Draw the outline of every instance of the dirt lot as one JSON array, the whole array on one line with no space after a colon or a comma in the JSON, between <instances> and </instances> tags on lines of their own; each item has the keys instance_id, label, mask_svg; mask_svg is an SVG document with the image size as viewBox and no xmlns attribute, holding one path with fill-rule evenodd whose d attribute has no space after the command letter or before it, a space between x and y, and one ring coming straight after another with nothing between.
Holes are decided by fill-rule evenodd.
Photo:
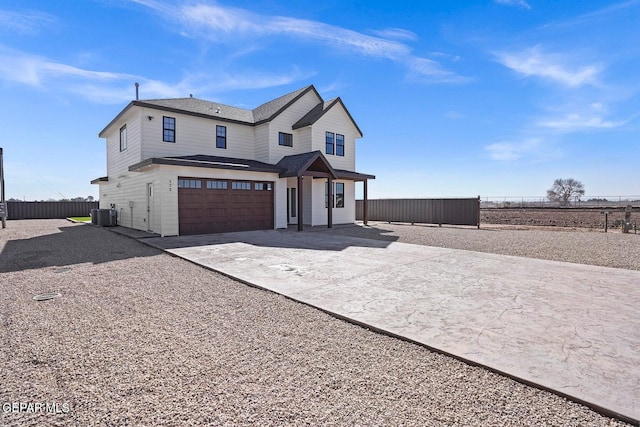
<instances>
[{"instance_id":1,"label":"dirt lot","mask_svg":"<svg viewBox=\"0 0 640 427\"><path fill-rule=\"evenodd\" d=\"M558 208L499 208L497 209L481 209L481 224L503 224L529 226L540 226L563 227L598 229L604 230L604 224L605 216L602 209ZM608 221L610 229L614 228L614 224L616 220L622 221L625 215L624 208L608 208L609 214ZM640 209L634 208L632 215L632 221L640 222Z\"/></svg>"}]
</instances>

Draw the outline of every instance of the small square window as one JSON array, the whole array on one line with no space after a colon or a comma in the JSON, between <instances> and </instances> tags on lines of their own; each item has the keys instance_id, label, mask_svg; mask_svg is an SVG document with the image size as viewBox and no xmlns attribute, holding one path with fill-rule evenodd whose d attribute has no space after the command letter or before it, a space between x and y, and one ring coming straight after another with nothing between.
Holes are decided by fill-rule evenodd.
<instances>
[{"instance_id":1,"label":"small square window","mask_svg":"<svg viewBox=\"0 0 640 427\"><path fill-rule=\"evenodd\" d=\"M175 143L176 139L175 140L176 124L176 118L172 117L163 116L163 141L168 142Z\"/></svg>"},{"instance_id":2,"label":"small square window","mask_svg":"<svg viewBox=\"0 0 640 427\"><path fill-rule=\"evenodd\" d=\"M227 148L227 130L226 126L222 126L218 125L216 127L216 148L225 149Z\"/></svg>"},{"instance_id":3,"label":"small square window","mask_svg":"<svg viewBox=\"0 0 640 427\"><path fill-rule=\"evenodd\" d=\"M279 145L292 147L293 145L293 135L288 133L279 132Z\"/></svg>"}]
</instances>

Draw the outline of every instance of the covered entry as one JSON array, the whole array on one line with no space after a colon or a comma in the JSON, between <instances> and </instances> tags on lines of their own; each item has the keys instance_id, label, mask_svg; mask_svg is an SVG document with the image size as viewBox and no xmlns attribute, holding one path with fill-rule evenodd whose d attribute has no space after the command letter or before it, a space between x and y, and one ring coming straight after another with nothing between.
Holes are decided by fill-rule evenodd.
<instances>
[{"instance_id":1,"label":"covered entry","mask_svg":"<svg viewBox=\"0 0 640 427\"><path fill-rule=\"evenodd\" d=\"M274 229L274 183L269 181L258 181L178 177L178 199L179 235L186 235L269 229Z\"/></svg>"}]
</instances>

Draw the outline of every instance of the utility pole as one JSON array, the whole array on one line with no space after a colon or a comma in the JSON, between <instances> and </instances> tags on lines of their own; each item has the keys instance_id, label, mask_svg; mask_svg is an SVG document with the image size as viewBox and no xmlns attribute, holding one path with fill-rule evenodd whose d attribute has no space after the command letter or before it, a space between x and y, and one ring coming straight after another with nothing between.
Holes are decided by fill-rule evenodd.
<instances>
[{"instance_id":1,"label":"utility pole","mask_svg":"<svg viewBox=\"0 0 640 427\"><path fill-rule=\"evenodd\" d=\"M5 229L6 227L6 220L7 208L5 200L5 188L4 179L3 156L3 150L0 146L0 216L2 224L2 228Z\"/></svg>"}]
</instances>

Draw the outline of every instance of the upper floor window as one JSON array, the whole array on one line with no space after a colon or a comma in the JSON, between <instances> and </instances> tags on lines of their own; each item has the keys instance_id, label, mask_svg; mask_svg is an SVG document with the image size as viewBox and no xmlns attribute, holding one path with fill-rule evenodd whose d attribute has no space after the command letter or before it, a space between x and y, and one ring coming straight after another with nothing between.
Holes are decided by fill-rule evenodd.
<instances>
[{"instance_id":1,"label":"upper floor window","mask_svg":"<svg viewBox=\"0 0 640 427\"><path fill-rule=\"evenodd\" d=\"M334 153L335 146L333 145L335 144L334 140L335 138L334 133L330 132L326 132L326 154L328 154L333 155Z\"/></svg>"},{"instance_id":2,"label":"upper floor window","mask_svg":"<svg viewBox=\"0 0 640 427\"><path fill-rule=\"evenodd\" d=\"M175 143L176 119L172 117L163 116L163 141Z\"/></svg>"},{"instance_id":3,"label":"upper floor window","mask_svg":"<svg viewBox=\"0 0 640 427\"><path fill-rule=\"evenodd\" d=\"M293 135L288 133L279 132L279 145L292 147L293 145Z\"/></svg>"},{"instance_id":4,"label":"upper floor window","mask_svg":"<svg viewBox=\"0 0 640 427\"><path fill-rule=\"evenodd\" d=\"M339 156L344 156L344 135L338 134L336 134L336 155Z\"/></svg>"},{"instance_id":5,"label":"upper floor window","mask_svg":"<svg viewBox=\"0 0 640 427\"><path fill-rule=\"evenodd\" d=\"M219 148L226 149L227 145L227 130L226 126L222 126L218 125L216 127L216 148Z\"/></svg>"},{"instance_id":6,"label":"upper floor window","mask_svg":"<svg viewBox=\"0 0 640 427\"><path fill-rule=\"evenodd\" d=\"M125 125L120 128L120 150L121 152L127 149L127 134L126 125Z\"/></svg>"}]
</instances>

